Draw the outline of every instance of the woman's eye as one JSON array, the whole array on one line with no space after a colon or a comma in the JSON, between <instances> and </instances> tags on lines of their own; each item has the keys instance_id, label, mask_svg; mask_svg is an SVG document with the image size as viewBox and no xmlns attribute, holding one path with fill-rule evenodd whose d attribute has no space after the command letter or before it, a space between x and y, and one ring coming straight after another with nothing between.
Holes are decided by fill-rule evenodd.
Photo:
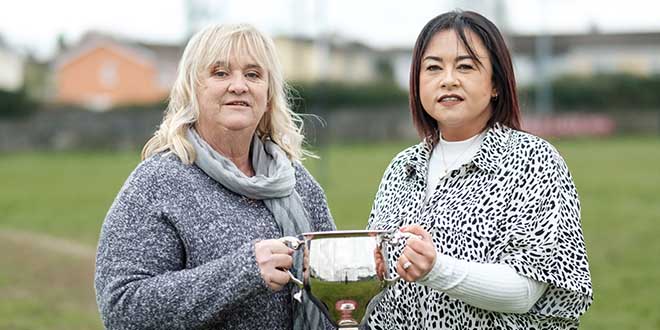
<instances>
[{"instance_id":1,"label":"woman's eye","mask_svg":"<svg viewBox=\"0 0 660 330\"><path fill-rule=\"evenodd\" d=\"M472 70L473 68L473 66L468 64L460 64L458 67L459 70Z\"/></svg>"},{"instance_id":2,"label":"woman's eye","mask_svg":"<svg viewBox=\"0 0 660 330\"><path fill-rule=\"evenodd\" d=\"M213 73L214 76L221 77L225 77L229 74L225 71L219 70Z\"/></svg>"},{"instance_id":3,"label":"woman's eye","mask_svg":"<svg viewBox=\"0 0 660 330\"><path fill-rule=\"evenodd\" d=\"M436 65L430 65L428 66L427 66L426 70L429 71L435 71L442 70L442 68L440 66Z\"/></svg>"},{"instance_id":4,"label":"woman's eye","mask_svg":"<svg viewBox=\"0 0 660 330\"><path fill-rule=\"evenodd\" d=\"M253 71L246 73L246 77L253 79L258 79L262 76L257 72Z\"/></svg>"}]
</instances>

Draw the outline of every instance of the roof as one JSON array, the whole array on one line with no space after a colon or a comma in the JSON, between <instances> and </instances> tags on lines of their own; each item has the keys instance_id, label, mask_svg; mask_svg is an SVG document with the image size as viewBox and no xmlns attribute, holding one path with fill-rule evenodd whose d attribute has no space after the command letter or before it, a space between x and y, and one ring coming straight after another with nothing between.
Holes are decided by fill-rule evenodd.
<instances>
[{"instance_id":1,"label":"roof","mask_svg":"<svg viewBox=\"0 0 660 330\"><path fill-rule=\"evenodd\" d=\"M138 61L151 65L162 66L176 66L184 49L180 45L164 44L159 44L140 42L124 39L108 34L96 31L91 31L84 35L78 43L74 46L69 48L55 59L54 64L54 68L60 68L89 52L100 47L107 47L131 57Z\"/></svg>"},{"instance_id":2,"label":"roof","mask_svg":"<svg viewBox=\"0 0 660 330\"><path fill-rule=\"evenodd\" d=\"M622 46L644 46L653 45L660 46L660 32L636 32L614 33L610 33L590 32L592 33L574 34L551 34L553 52L556 54L565 52L572 48L588 46L609 46L613 45ZM508 39L510 46L515 53L532 54L535 52L535 40L540 35L510 35Z\"/></svg>"},{"instance_id":3,"label":"roof","mask_svg":"<svg viewBox=\"0 0 660 330\"><path fill-rule=\"evenodd\" d=\"M363 43L355 40L351 40L345 39L338 35L333 34L331 35L327 35L325 38L328 42L331 50L361 51L374 51L374 49ZM305 36L292 35L278 35L272 39L279 40L286 40L304 44L314 44L318 42L317 39Z\"/></svg>"}]
</instances>

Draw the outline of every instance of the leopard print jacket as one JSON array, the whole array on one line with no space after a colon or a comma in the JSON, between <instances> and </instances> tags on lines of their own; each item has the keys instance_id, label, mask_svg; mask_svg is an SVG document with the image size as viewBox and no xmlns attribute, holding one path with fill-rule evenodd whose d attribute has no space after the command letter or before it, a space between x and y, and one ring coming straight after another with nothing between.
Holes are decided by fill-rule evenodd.
<instances>
[{"instance_id":1,"label":"leopard print jacket","mask_svg":"<svg viewBox=\"0 0 660 330\"><path fill-rule=\"evenodd\" d=\"M441 179L431 197L425 201L426 177L432 145L426 141L402 151L393 160L385 172L374 202L368 225L369 229L395 230L404 225L419 224L431 233L437 251L461 259L474 262L507 264L522 275L549 284L548 289L529 312L522 314L502 313L479 309L421 284L399 281L387 290L371 315L368 324L371 329L578 329L578 316L585 312L592 302L593 296L590 274L580 220L580 206L576 190L565 162L552 145L535 136L497 124L489 129L479 150L471 161ZM394 273L395 262L401 254L402 247L390 247L390 272Z\"/></svg>"}]
</instances>

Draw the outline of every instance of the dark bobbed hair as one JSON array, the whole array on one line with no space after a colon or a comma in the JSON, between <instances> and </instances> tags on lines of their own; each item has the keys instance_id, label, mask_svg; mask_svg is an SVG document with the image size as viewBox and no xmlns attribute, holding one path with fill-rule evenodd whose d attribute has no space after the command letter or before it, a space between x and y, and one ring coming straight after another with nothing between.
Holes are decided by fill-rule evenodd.
<instances>
[{"instance_id":1,"label":"dark bobbed hair","mask_svg":"<svg viewBox=\"0 0 660 330\"><path fill-rule=\"evenodd\" d=\"M503 37L497 27L489 20L476 12L456 10L439 15L428 22L421 31L414 46L410 74L410 87L409 104L414 124L421 138L429 138L433 146L439 141L437 121L426 112L422 105L419 92L419 81L422 58L430 41L436 33L447 30L454 30L470 56L474 58L478 65L482 65L473 48L467 40L465 30L469 29L479 37L487 49L489 58L492 64L493 74L492 81L498 96L491 100L493 114L487 124L488 128L499 123L520 131L520 113L513 67L510 54Z\"/></svg>"}]
</instances>

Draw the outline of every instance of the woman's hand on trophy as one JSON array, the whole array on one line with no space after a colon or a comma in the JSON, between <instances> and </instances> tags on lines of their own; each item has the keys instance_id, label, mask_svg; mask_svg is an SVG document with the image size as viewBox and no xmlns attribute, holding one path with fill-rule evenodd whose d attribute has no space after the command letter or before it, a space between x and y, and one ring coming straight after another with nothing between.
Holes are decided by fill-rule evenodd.
<instances>
[{"instance_id":1,"label":"woman's hand on trophy","mask_svg":"<svg viewBox=\"0 0 660 330\"><path fill-rule=\"evenodd\" d=\"M254 246L256 259L260 272L261 276L270 289L277 291L281 290L290 280L290 276L286 270L292 267L293 261L292 255L294 250L288 247L282 242L276 239L258 241Z\"/></svg>"},{"instance_id":2,"label":"woman's hand on trophy","mask_svg":"<svg viewBox=\"0 0 660 330\"><path fill-rule=\"evenodd\" d=\"M383 256L380 248L376 247L374 250L374 257L376 269L376 273L378 277L381 281L384 279L385 275L385 264Z\"/></svg>"},{"instance_id":3,"label":"woman's hand on trophy","mask_svg":"<svg viewBox=\"0 0 660 330\"><path fill-rule=\"evenodd\" d=\"M414 238L409 238L401 256L397 262L396 268L397 272L401 278L409 282L414 282L424 277L433 267L437 253L430 234L425 229L418 225L412 225L410 226L402 227L400 231L414 234L420 236L422 239Z\"/></svg>"}]
</instances>

